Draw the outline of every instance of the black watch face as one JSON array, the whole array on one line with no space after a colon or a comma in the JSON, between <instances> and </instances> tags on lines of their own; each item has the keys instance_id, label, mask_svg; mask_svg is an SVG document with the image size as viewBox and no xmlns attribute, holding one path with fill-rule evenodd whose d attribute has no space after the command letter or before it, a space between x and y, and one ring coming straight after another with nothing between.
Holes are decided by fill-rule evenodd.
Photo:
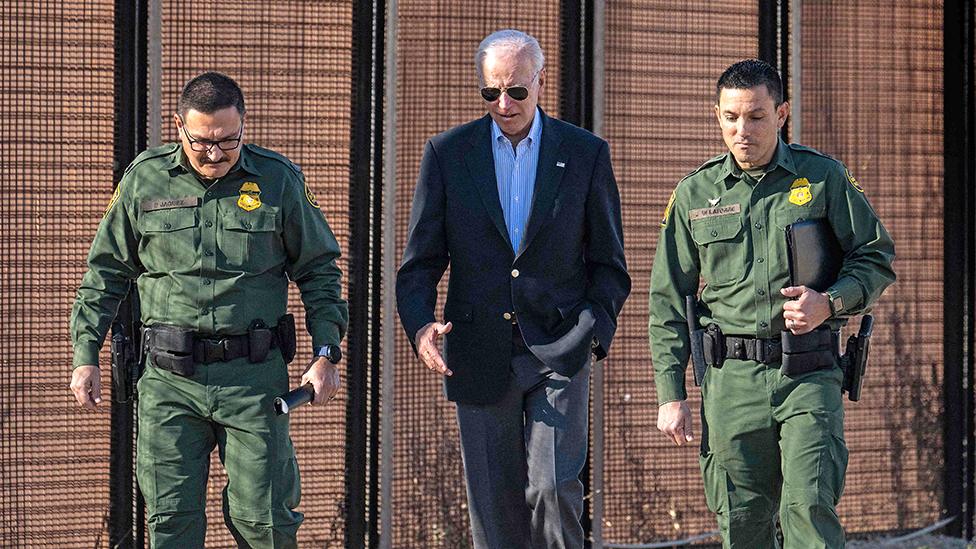
<instances>
[{"instance_id":1,"label":"black watch face","mask_svg":"<svg viewBox=\"0 0 976 549\"><path fill-rule=\"evenodd\" d=\"M341 351L339 347L335 345L326 345L326 358L334 364L339 362L341 358Z\"/></svg>"}]
</instances>

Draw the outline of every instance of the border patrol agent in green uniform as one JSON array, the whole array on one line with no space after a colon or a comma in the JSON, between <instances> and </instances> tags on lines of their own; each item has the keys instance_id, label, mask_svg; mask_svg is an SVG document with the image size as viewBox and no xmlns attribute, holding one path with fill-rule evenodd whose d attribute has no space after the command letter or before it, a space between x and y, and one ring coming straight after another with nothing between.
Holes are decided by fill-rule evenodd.
<instances>
[{"instance_id":1,"label":"border patrol agent in green uniform","mask_svg":"<svg viewBox=\"0 0 976 549\"><path fill-rule=\"evenodd\" d=\"M726 548L764 548L777 547L774 520L778 511L786 548L843 547L846 539L835 509L843 489L848 457L843 434L842 371L830 357L806 373L787 376L781 370L781 330L804 339L825 333L837 346L843 317L863 313L895 279L891 266L894 244L845 165L812 149L780 141L779 132L789 113L777 71L763 61L747 60L731 65L718 81L716 112L729 153L713 158L678 183L666 210L651 276L649 332L659 405L658 428L680 446L693 440L691 414L686 403L685 366L691 353L684 297L696 295L701 278L705 284L697 303L700 324L725 339L724 359L706 371L703 382L703 429L700 459L708 506L716 514ZM827 219L845 255L837 281L823 293L789 283L785 227L799 220Z\"/></svg>"},{"instance_id":2,"label":"border patrol agent in green uniform","mask_svg":"<svg viewBox=\"0 0 976 549\"><path fill-rule=\"evenodd\" d=\"M183 89L175 122L182 141L145 151L129 166L96 233L71 318L74 352L71 388L81 406L93 407L101 401L97 355L130 280L136 280L146 334L147 370L138 382L140 435L137 442L137 477L146 501L152 547L204 547L206 527L205 503L211 451L216 446L229 478L223 494L224 519L240 547L296 547L296 532L304 516L295 510L299 502L299 476L286 415L275 416L271 401L288 390L287 355L294 355L294 329L285 316L289 278L297 283L306 312L306 325L317 350L301 380L315 388L314 404L325 404L339 389L339 374L332 361L348 322L347 306L340 294L339 246L298 167L277 153L243 142L245 115L243 95L233 79L218 73L205 73L191 80Z\"/></svg>"}]
</instances>

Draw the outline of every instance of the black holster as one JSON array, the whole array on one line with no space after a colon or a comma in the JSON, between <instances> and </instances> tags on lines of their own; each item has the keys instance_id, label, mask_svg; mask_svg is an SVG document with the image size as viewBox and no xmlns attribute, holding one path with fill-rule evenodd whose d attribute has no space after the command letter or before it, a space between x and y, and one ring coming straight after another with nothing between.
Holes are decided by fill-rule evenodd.
<instances>
[{"instance_id":1,"label":"black holster","mask_svg":"<svg viewBox=\"0 0 976 549\"><path fill-rule=\"evenodd\" d=\"M801 335L795 335L787 330L781 331L782 353L781 373L788 377L794 377L824 368L833 367L839 356L839 333L831 330L828 326L821 326L811 332Z\"/></svg>"},{"instance_id":2,"label":"black holster","mask_svg":"<svg viewBox=\"0 0 976 549\"><path fill-rule=\"evenodd\" d=\"M294 360L297 350L297 339L295 319L292 314L284 314L278 321L276 332L276 341L286 365Z\"/></svg>"}]
</instances>

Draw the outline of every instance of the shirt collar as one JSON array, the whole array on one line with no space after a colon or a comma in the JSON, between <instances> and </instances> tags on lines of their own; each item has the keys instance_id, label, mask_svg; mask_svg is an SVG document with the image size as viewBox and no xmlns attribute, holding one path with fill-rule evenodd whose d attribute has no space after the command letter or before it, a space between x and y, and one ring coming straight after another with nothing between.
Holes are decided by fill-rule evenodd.
<instances>
[{"instance_id":1,"label":"shirt collar","mask_svg":"<svg viewBox=\"0 0 976 549\"><path fill-rule=\"evenodd\" d=\"M766 170L766 174L772 171L777 167L781 167L795 175L797 172L791 149L785 143L782 139L779 139L772 159ZM724 181L728 176L733 175L740 178L743 170L737 165L731 152L727 152L720 172L718 181Z\"/></svg>"},{"instance_id":2,"label":"shirt collar","mask_svg":"<svg viewBox=\"0 0 976 549\"><path fill-rule=\"evenodd\" d=\"M232 173L238 169L242 169L251 174L257 176L261 176L262 174L257 167L253 155L250 151L247 144L242 146L241 153L237 162L228 173ZM186 162L181 142L176 144L177 146L173 152L169 154L163 166L164 170L182 169L185 173L193 171Z\"/></svg>"},{"instance_id":3,"label":"shirt collar","mask_svg":"<svg viewBox=\"0 0 976 549\"><path fill-rule=\"evenodd\" d=\"M537 143L540 137L542 129L542 124L540 110L537 106L529 132L526 138L529 142L530 146L535 143ZM503 143L507 144L511 143L502 132L500 128L492 118L491 122L492 136L493 142L500 143L500 139L504 139Z\"/></svg>"}]
</instances>

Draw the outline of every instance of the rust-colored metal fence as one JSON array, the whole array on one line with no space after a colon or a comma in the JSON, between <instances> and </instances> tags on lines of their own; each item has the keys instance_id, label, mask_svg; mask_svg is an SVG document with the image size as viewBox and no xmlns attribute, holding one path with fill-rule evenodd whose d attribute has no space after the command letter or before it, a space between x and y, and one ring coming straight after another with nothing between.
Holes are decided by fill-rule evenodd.
<instances>
[{"instance_id":1,"label":"rust-colored metal fence","mask_svg":"<svg viewBox=\"0 0 976 549\"><path fill-rule=\"evenodd\" d=\"M349 388L331 406L302 409L291 421L302 472L302 547L470 547L463 475L453 406L444 399L439 380L418 364L384 296L393 289L387 276L402 254L412 194L425 139L485 113L477 92L474 52L481 38L497 28L516 27L537 36L546 54L547 80L540 104L549 114L596 126L608 141L621 194L627 256L634 287L620 319L615 347L593 389L595 442L588 471L588 524L595 546L683 539L716 529L705 507L695 448L674 448L656 429L656 407L646 332L648 283L660 218L676 181L724 147L713 115L714 81L731 61L773 52L788 76L794 113L788 132L792 138L846 161L896 240L898 282L878 304L874 353L863 400L847 407L846 435L851 454L847 488L838 512L850 534L918 528L965 509L961 498L972 497L972 392L971 302L972 258L946 276L953 227L943 217L973 218L971 172L952 170L963 180L945 183L953 136L972 147L972 119L944 120L945 75L972 66L972 56L949 67L943 21L972 9L971 2L728 0L676 3L657 0L545 1L509 6L427 0L237 2L143 1L146 44L117 36L117 4L107 0L9 1L0 15L0 171L5 179L0 200L0 522L0 547L108 547L112 520L109 485L128 473L108 466L114 438L107 404L94 414L79 410L67 388L71 350L66 324L91 237L112 192L113 148L126 113L117 113L118 48L145 47L145 109L128 114L145 119L148 144L175 140L172 112L182 83L201 70L220 70L234 76L243 86L248 108L248 140L281 152L301 166L345 252L342 262L354 319L343 376ZM219 499L225 477L215 456L209 488L208 547L234 547L221 517ZM291 374L296 384L304 361L296 359ZM958 83L972 104L972 81ZM301 306L293 289L291 309L300 315Z\"/></svg>"}]
</instances>

